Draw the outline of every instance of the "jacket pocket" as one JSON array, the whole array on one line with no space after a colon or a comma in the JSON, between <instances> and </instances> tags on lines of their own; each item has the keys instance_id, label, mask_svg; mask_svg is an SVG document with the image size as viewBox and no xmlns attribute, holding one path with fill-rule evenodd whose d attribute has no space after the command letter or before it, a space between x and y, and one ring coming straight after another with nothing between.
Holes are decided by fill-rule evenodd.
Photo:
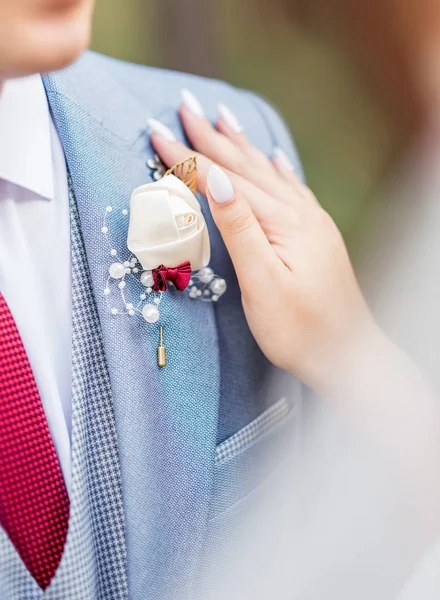
<instances>
[{"instance_id":1,"label":"jacket pocket","mask_svg":"<svg viewBox=\"0 0 440 600\"><path fill-rule=\"evenodd\" d=\"M294 402L283 397L265 411L256 419L229 438L217 446L215 455L214 486L210 515L210 519L215 519L226 512L249 496L259 488L280 463L298 444L301 407L301 399L297 397Z\"/></svg>"},{"instance_id":2,"label":"jacket pocket","mask_svg":"<svg viewBox=\"0 0 440 600\"><path fill-rule=\"evenodd\" d=\"M292 409L292 407L287 399L283 397L273 405L263 412L260 416L226 440L217 446L216 451L215 460L216 466L233 459L255 443L273 428L284 420Z\"/></svg>"}]
</instances>

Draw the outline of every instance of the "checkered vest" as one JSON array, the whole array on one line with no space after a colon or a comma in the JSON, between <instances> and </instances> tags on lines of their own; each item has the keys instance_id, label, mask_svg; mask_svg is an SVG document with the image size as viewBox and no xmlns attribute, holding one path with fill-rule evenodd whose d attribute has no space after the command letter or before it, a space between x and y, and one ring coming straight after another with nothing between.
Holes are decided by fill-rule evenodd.
<instances>
[{"instance_id":1,"label":"checkered vest","mask_svg":"<svg viewBox=\"0 0 440 600\"><path fill-rule=\"evenodd\" d=\"M27 570L4 531L0 527L0 600L122 600L127 598L125 530L121 488L121 478L111 391L98 315L92 290L77 208L72 187L69 180L72 248L72 490L70 499L71 507L68 536L62 560L57 572L48 589L43 593Z\"/></svg>"}]
</instances>

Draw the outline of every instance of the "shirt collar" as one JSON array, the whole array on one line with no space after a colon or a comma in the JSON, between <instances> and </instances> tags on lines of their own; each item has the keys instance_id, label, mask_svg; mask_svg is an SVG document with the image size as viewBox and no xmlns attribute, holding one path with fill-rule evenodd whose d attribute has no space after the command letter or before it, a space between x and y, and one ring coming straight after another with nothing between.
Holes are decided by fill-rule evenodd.
<instances>
[{"instance_id":1,"label":"shirt collar","mask_svg":"<svg viewBox=\"0 0 440 600\"><path fill-rule=\"evenodd\" d=\"M6 180L31 191L47 199L53 199L54 193L50 125L50 113L43 84L40 75L32 75L27 77L6 81L0 93L0 178Z\"/></svg>"}]
</instances>

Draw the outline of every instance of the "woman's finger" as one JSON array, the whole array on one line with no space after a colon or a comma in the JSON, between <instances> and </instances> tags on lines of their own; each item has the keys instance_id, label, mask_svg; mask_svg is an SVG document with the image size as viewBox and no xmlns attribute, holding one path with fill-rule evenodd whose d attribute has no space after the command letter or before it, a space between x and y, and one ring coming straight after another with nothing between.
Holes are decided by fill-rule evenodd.
<instances>
[{"instance_id":1,"label":"woman's finger","mask_svg":"<svg viewBox=\"0 0 440 600\"><path fill-rule=\"evenodd\" d=\"M221 103L218 105L219 117L215 128L226 137L243 152L250 164L252 164L263 171L273 175L273 170L274 166L266 155L261 151L250 143L238 119L229 107Z\"/></svg>"},{"instance_id":2,"label":"woman's finger","mask_svg":"<svg viewBox=\"0 0 440 600\"><path fill-rule=\"evenodd\" d=\"M215 130L204 114L203 108L197 98L188 90L184 89L182 92L182 105L180 111L181 120L184 127L185 133L193 148L213 161L231 170L233 165L239 164L243 160L243 155L239 148L235 145L226 137Z\"/></svg>"},{"instance_id":3,"label":"woman's finger","mask_svg":"<svg viewBox=\"0 0 440 600\"><path fill-rule=\"evenodd\" d=\"M306 203L319 204L319 202L311 191L309 187L300 180L293 164L285 152L281 148L277 147L273 150L272 162L279 175L290 185L292 190Z\"/></svg>"},{"instance_id":4,"label":"woman's finger","mask_svg":"<svg viewBox=\"0 0 440 600\"><path fill-rule=\"evenodd\" d=\"M207 196L207 176L210 166L214 163L210 159L199 153L193 151L183 144L175 140L171 140L162 129L164 127L162 123L160 128L150 121L150 127L156 130L151 139L153 146L165 165L169 167L195 156L197 157L198 191L203 195ZM255 186L251 183L229 171L228 174L231 179L236 190L246 198L252 209L256 217L266 230L270 228L271 224L285 221L284 214L286 210L285 206L266 193Z\"/></svg>"},{"instance_id":5,"label":"woman's finger","mask_svg":"<svg viewBox=\"0 0 440 600\"><path fill-rule=\"evenodd\" d=\"M249 143L243 142L244 134L237 133L236 136L241 137L241 144L237 145L226 136L216 130L206 118L200 114L201 107L196 98L186 90L183 103L179 113L186 135L194 149L209 158L215 163L228 170L248 180L261 189L270 194L279 202L292 203L292 195L290 187L280 178L271 161ZM200 106L200 110L195 108Z\"/></svg>"},{"instance_id":6,"label":"woman's finger","mask_svg":"<svg viewBox=\"0 0 440 600\"><path fill-rule=\"evenodd\" d=\"M262 273L273 273L280 262L245 197L235 190L231 180L225 172L216 165L211 165L207 175L207 195L214 220L221 234L235 268L241 289L244 294L252 289L260 278Z\"/></svg>"}]
</instances>

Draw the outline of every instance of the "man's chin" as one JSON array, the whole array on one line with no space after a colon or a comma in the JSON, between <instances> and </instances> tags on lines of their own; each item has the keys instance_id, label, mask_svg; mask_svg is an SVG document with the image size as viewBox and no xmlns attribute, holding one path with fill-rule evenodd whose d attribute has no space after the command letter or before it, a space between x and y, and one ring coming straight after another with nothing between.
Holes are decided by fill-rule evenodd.
<instances>
[{"instance_id":1,"label":"man's chin","mask_svg":"<svg viewBox=\"0 0 440 600\"><path fill-rule=\"evenodd\" d=\"M19 29L21 42L19 46L11 44L6 40L0 41L0 80L29 75L35 73L45 73L62 69L76 60L89 45L91 32L91 16L85 15L84 12L76 18L47 20L36 24L31 22L28 26L21 24ZM7 33L13 34L13 29Z\"/></svg>"},{"instance_id":2,"label":"man's chin","mask_svg":"<svg viewBox=\"0 0 440 600\"><path fill-rule=\"evenodd\" d=\"M32 56L31 53L25 60L21 61L28 73L44 73L58 70L63 68L74 62L88 46L90 41L90 27L83 26L75 31L70 30L68 35L64 33L52 35L44 40L42 44L36 44L36 49Z\"/></svg>"}]
</instances>

